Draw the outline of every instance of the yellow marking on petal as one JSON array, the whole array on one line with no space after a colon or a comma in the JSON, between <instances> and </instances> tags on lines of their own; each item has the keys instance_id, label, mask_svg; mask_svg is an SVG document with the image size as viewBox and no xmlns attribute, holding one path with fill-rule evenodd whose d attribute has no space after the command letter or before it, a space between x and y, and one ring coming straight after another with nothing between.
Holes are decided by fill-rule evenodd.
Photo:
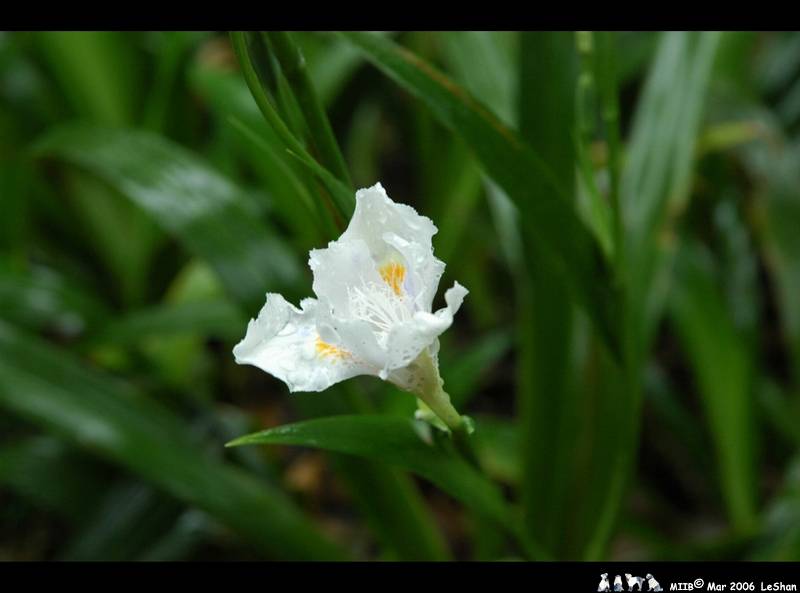
<instances>
[{"instance_id":1,"label":"yellow marking on petal","mask_svg":"<svg viewBox=\"0 0 800 593\"><path fill-rule=\"evenodd\" d=\"M396 295L401 296L402 294L402 287L406 272L405 267L401 264L394 262L390 262L380 267L379 272L384 281L392 288Z\"/></svg>"},{"instance_id":2,"label":"yellow marking on petal","mask_svg":"<svg viewBox=\"0 0 800 593\"><path fill-rule=\"evenodd\" d=\"M348 352L324 341L319 337L317 337L315 346L318 354L323 357L330 357L336 359L341 359L348 358L352 355Z\"/></svg>"}]
</instances>

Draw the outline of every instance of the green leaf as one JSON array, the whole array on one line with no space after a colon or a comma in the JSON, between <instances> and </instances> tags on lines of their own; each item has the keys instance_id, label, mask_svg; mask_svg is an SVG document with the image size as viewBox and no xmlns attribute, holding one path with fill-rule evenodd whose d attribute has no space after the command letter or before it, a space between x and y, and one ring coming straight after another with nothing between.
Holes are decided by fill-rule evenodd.
<instances>
[{"instance_id":1,"label":"green leaf","mask_svg":"<svg viewBox=\"0 0 800 593\"><path fill-rule=\"evenodd\" d=\"M567 522L563 502L566 492L566 473L558 468L570 465L572 456L587 453L575 446L574 440L562 438L564 425L580 413L578 393L574 386L573 333L573 306L568 297L568 289L562 278L554 277L535 247L526 257L527 277L518 283L517 296L519 315L518 336L519 341L518 386L517 398L520 415L520 453L523 463L522 497L527 530L552 549L565 537ZM521 32L519 120L522 133L533 149L544 156L547 166L557 176L559 184L565 188L567 203L574 202L576 160L575 139L575 105L577 74L577 58L572 33ZM542 177L533 176L529 182L537 196L547 194L548 188ZM540 92L543 84L549 92Z\"/></svg>"},{"instance_id":2,"label":"green leaf","mask_svg":"<svg viewBox=\"0 0 800 593\"><path fill-rule=\"evenodd\" d=\"M308 55L310 75L322 103L327 106L331 106L360 64L360 55L353 47L337 38L333 38L315 51L313 55ZM322 35L316 33L304 35L303 39L308 41L309 37L316 39Z\"/></svg>"},{"instance_id":3,"label":"green leaf","mask_svg":"<svg viewBox=\"0 0 800 593\"><path fill-rule=\"evenodd\" d=\"M190 85L208 104L212 115L218 118L218 127L232 127L236 146L259 177L260 185L273 199L277 215L293 232L305 249L317 244L324 235L321 231L335 229L330 213L318 206L298 167L285 151L284 144L264 119L249 89L239 73L229 71L212 62L208 63L199 60L189 72ZM308 225L310 219L315 225Z\"/></svg>"},{"instance_id":4,"label":"green leaf","mask_svg":"<svg viewBox=\"0 0 800 593\"><path fill-rule=\"evenodd\" d=\"M593 65L599 60L594 33L587 31L580 31L574 35L579 57L579 71L575 96L576 159L580 173L577 205L582 217L595 234L607 257L612 258L617 255L620 236L614 234L612 219L618 211L618 188L614 185L617 178L613 173L619 169L609 167L610 186L607 198L601 191L599 182L596 178L595 165L592 152L596 138L596 125L598 117L597 99L599 83ZM606 94L611 94L616 100L614 88Z\"/></svg>"},{"instance_id":5,"label":"green leaf","mask_svg":"<svg viewBox=\"0 0 800 593\"><path fill-rule=\"evenodd\" d=\"M761 206L763 216L762 238L766 263L775 285L781 320L782 333L790 348L794 386L800 390L800 311L797 305L797 296L800 292L800 236L797 231L800 220L800 175L797 166L797 160L800 155L800 144L796 143L777 149L772 146L761 146L761 155L753 155L752 160L761 164L762 183L766 186Z\"/></svg>"},{"instance_id":6,"label":"green leaf","mask_svg":"<svg viewBox=\"0 0 800 593\"><path fill-rule=\"evenodd\" d=\"M291 87L305 118L310 133L311 141L320 157L321 164L329 170L343 183L350 185L348 170L324 108L319 100L306 66L304 56L293 40L291 33L284 31L272 31L264 34L268 40L271 49L280 65L282 71Z\"/></svg>"},{"instance_id":7,"label":"green leaf","mask_svg":"<svg viewBox=\"0 0 800 593\"><path fill-rule=\"evenodd\" d=\"M292 286L301 278L298 260L287 249L265 222L258 219L253 206L239 188L189 151L148 132L116 130L76 125L54 129L37 143L38 154L57 157L88 170L116 188L145 211L162 227L181 241L187 249L209 261L219 274L227 290L236 298L252 308L262 305L266 288L276 291Z\"/></svg>"},{"instance_id":8,"label":"green leaf","mask_svg":"<svg viewBox=\"0 0 800 593\"><path fill-rule=\"evenodd\" d=\"M422 171L429 180L429 195L442 203L435 218L440 226L436 249L443 261L449 261L457 250L458 243L471 234L474 221L473 212L479 204L480 190L484 189L497 230L497 235L502 238L502 248L514 270L522 260L520 231L515 207L504 191L483 174L464 143L445 138L442 147L426 141L427 137L421 140ZM441 33L443 56L457 80L478 100L484 103L507 125L513 126L517 120L515 101L518 34L510 32L459 31ZM475 273L474 265L462 265L457 259L451 264L465 269L467 273ZM479 301L471 299L468 306L472 307ZM426 110L419 117L430 116ZM473 288L472 297L479 295Z\"/></svg>"},{"instance_id":9,"label":"green leaf","mask_svg":"<svg viewBox=\"0 0 800 593\"><path fill-rule=\"evenodd\" d=\"M4 323L0 323L0 407L30 420L80 446L125 467L185 503L199 507L219 519L273 558L336 559L344 556L340 550L321 535L284 494L272 486L256 479L237 468L210 457L182 422L157 403L145 397L126 384L85 367L76 357L16 330Z\"/></svg>"},{"instance_id":10,"label":"green leaf","mask_svg":"<svg viewBox=\"0 0 800 593\"><path fill-rule=\"evenodd\" d=\"M456 454L449 440L439 434L428 423L382 415L355 415L322 418L281 426L238 438L227 446L270 444L298 445L364 457L401 467L420 475L482 515L491 519L511 533L520 536L514 514L497 488Z\"/></svg>"},{"instance_id":11,"label":"green leaf","mask_svg":"<svg viewBox=\"0 0 800 593\"><path fill-rule=\"evenodd\" d=\"M144 125L149 129L156 131L170 129L168 116L170 112L170 101L172 96L176 91L182 71L183 62L190 51L211 34L207 32L169 31L153 32L157 53L156 68L153 80L149 87L151 91L148 95L143 111L143 117Z\"/></svg>"},{"instance_id":12,"label":"green leaf","mask_svg":"<svg viewBox=\"0 0 800 593\"><path fill-rule=\"evenodd\" d=\"M596 44L594 66L594 73L599 92L602 118L608 154L608 166L609 184L608 197L612 218L612 232L614 249L618 259L623 250L623 238L619 191L622 155L618 87L618 34L614 32L594 32Z\"/></svg>"},{"instance_id":13,"label":"green leaf","mask_svg":"<svg viewBox=\"0 0 800 593\"><path fill-rule=\"evenodd\" d=\"M474 435L476 453L481 467L490 477L511 485L516 486L520 483L522 475L522 461L520 441L521 434L518 427L513 421L485 415L476 417L476 423L480 428Z\"/></svg>"},{"instance_id":14,"label":"green leaf","mask_svg":"<svg viewBox=\"0 0 800 593\"><path fill-rule=\"evenodd\" d=\"M102 31L44 31L35 33L35 42L69 101L76 112L99 123L111 125L128 125L132 123L135 97L141 88L132 45L127 33Z\"/></svg>"},{"instance_id":15,"label":"green leaf","mask_svg":"<svg viewBox=\"0 0 800 593\"><path fill-rule=\"evenodd\" d=\"M760 561L782 561L796 562L800 554L800 457L795 456L788 464L780 491L767 507L762 527L749 559Z\"/></svg>"},{"instance_id":16,"label":"green leaf","mask_svg":"<svg viewBox=\"0 0 800 593\"><path fill-rule=\"evenodd\" d=\"M187 336L217 337L227 339L240 338L247 321L240 309L229 301L219 299L214 300L157 305L127 313L105 325L101 331L94 337L95 341L119 344L129 344L153 337Z\"/></svg>"},{"instance_id":17,"label":"green leaf","mask_svg":"<svg viewBox=\"0 0 800 593\"><path fill-rule=\"evenodd\" d=\"M474 97L488 106L506 125L514 126L519 120L516 104L517 88L519 79L516 74L517 64L517 55L519 33L504 31L446 31L440 33L443 54L450 68Z\"/></svg>"},{"instance_id":18,"label":"green leaf","mask_svg":"<svg viewBox=\"0 0 800 593\"><path fill-rule=\"evenodd\" d=\"M115 281L109 288L118 292L115 296L125 305L138 305L146 299L151 261L157 249L163 244L164 236L148 215L112 188L83 171L66 171L64 186L68 206L72 212L66 212L79 232L85 236L89 248L108 270ZM59 215L64 216L63 203L59 209Z\"/></svg>"},{"instance_id":19,"label":"green leaf","mask_svg":"<svg viewBox=\"0 0 800 593\"><path fill-rule=\"evenodd\" d=\"M713 282L714 270L697 246L689 246L682 251L679 258L679 282L670 301L670 312L690 361L707 417L716 450L721 488L733 527L744 534L754 527L756 519L755 463L755 437L752 360L745 341L734 325L726 304Z\"/></svg>"},{"instance_id":20,"label":"green leaf","mask_svg":"<svg viewBox=\"0 0 800 593\"><path fill-rule=\"evenodd\" d=\"M111 318L109 308L92 293L69 278L49 268L42 266L31 266L26 269L0 257L0 309L10 322L33 329L45 329L54 330L61 334L72 335L87 330L91 331Z\"/></svg>"},{"instance_id":21,"label":"green leaf","mask_svg":"<svg viewBox=\"0 0 800 593\"><path fill-rule=\"evenodd\" d=\"M53 511L73 524L80 524L92 513L105 485L100 472L101 468L94 462L57 439L49 436L29 438L0 446L0 484L14 491L42 508Z\"/></svg>"},{"instance_id":22,"label":"green leaf","mask_svg":"<svg viewBox=\"0 0 800 593\"><path fill-rule=\"evenodd\" d=\"M152 562L157 561L180 561L192 556L192 552L210 538L219 534L219 525L204 512L194 509L190 509L182 513L174 523L173 527L154 542L138 556L137 560Z\"/></svg>"},{"instance_id":23,"label":"green leaf","mask_svg":"<svg viewBox=\"0 0 800 593\"><path fill-rule=\"evenodd\" d=\"M314 172L323 171L327 174L318 178L330 193L333 204L337 209L343 221L349 219L354 209L355 203L354 193L346 197L341 192L342 182L320 165L316 161L306 150L301 141L297 138L278 114L270 97L270 84L259 74L245 33L232 32L231 39L248 86L264 118L284 144L287 149L296 156L305 164L313 169L318 168ZM331 179L337 182L332 184Z\"/></svg>"},{"instance_id":24,"label":"green leaf","mask_svg":"<svg viewBox=\"0 0 800 593\"><path fill-rule=\"evenodd\" d=\"M460 410L465 407L482 386L488 373L497 362L510 351L513 341L511 332L504 330L498 330L480 337L469 348L455 355L448 350L440 352L440 363L443 375L446 379L445 389L449 395L454 406Z\"/></svg>"},{"instance_id":25,"label":"green leaf","mask_svg":"<svg viewBox=\"0 0 800 593\"><path fill-rule=\"evenodd\" d=\"M71 539L59 554L59 561L119 561L136 559L139 554L150 547L155 540L174 523L181 510L181 504L146 484L128 479L112 486L101 500L97 501L93 515Z\"/></svg>"},{"instance_id":26,"label":"green leaf","mask_svg":"<svg viewBox=\"0 0 800 593\"><path fill-rule=\"evenodd\" d=\"M380 461L332 453L331 458L335 470L342 478L367 522L373 530L378 540L392 556L402 560L441 560L449 557L447 546L436 524L435 517L409 475ZM344 382L328 389L323 399L313 393L298 394L293 397L293 402L303 417L337 416L356 412L364 415L372 412L372 407L357 387L354 382ZM396 399L413 401L414 397L401 397Z\"/></svg>"},{"instance_id":27,"label":"green leaf","mask_svg":"<svg viewBox=\"0 0 800 593\"><path fill-rule=\"evenodd\" d=\"M578 217L568 198L571 192L545 163L540 154L536 153L480 103L452 81L413 54L387 39L372 34L351 32L342 34L361 50L371 62L426 104L442 123L463 137L487 172L506 192L520 210L525 240L535 246L546 267L565 282L574 298L583 305L614 352L619 352L619 342L616 327L618 299L611 271L594 237Z\"/></svg>"},{"instance_id":28,"label":"green leaf","mask_svg":"<svg viewBox=\"0 0 800 593\"><path fill-rule=\"evenodd\" d=\"M130 32L49 31L34 33L35 43L72 109L84 120L115 127L131 125L135 120L134 114L143 85L141 65ZM93 248L115 276L117 288L124 303L137 303L142 301L146 285L149 263L160 235L147 216L106 188L99 187L79 175L71 175L66 180L68 203L76 210L79 225L87 225Z\"/></svg>"},{"instance_id":29,"label":"green leaf","mask_svg":"<svg viewBox=\"0 0 800 593\"><path fill-rule=\"evenodd\" d=\"M576 471L578 484L572 490L585 488L585 484L603 483L603 489L588 500L581 514L581 522L592 526L582 538L589 542L583 555L588 559L602 558L618 516L635 461L641 414L641 387L644 361L665 302L670 279L671 246L662 237L688 199L695 143L709 82L719 33L663 33L635 116L624 169L620 181L620 204L622 249L617 255L626 308L622 323L624 338L624 364L621 368L592 346L585 382L582 388L594 406L595 417L616 418L616 429L611 435L595 432L593 420L577 431L585 433L589 448L594 454L591 462ZM601 380L593 379L597 372Z\"/></svg>"},{"instance_id":30,"label":"green leaf","mask_svg":"<svg viewBox=\"0 0 800 593\"><path fill-rule=\"evenodd\" d=\"M0 246L4 249L12 249L19 248L23 238L29 233L28 222L30 209L29 196L32 190L33 168L27 155L21 154L14 155L16 140L8 136L12 135L0 125L1 133L6 137L0 147L0 193L3 197L4 216L0 218Z\"/></svg>"},{"instance_id":31,"label":"green leaf","mask_svg":"<svg viewBox=\"0 0 800 593\"><path fill-rule=\"evenodd\" d=\"M641 100L635 113L625 168L621 179L620 194L624 228L628 299L632 307L638 346L645 350L651 340L667 298L672 250L667 242L658 240L673 226L677 214L685 207L689 195L694 152L704 104L708 91L715 54L721 34L717 32L669 32L662 35Z\"/></svg>"},{"instance_id":32,"label":"green leaf","mask_svg":"<svg viewBox=\"0 0 800 593\"><path fill-rule=\"evenodd\" d=\"M402 561L441 561L452 559L445 541L435 522L435 516L427 506L410 476L379 461L345 455L334 455L333 466L346 484L358 507L380 542L390 550Z\"/></svg>"},{"instance_id":33,"label":"green leaf","mask_svg":"<svg viewBox=\"0 0 800 593\"><path fill-rule=\"evenodd\" d=\"M796 398L792 398L787 394L771 379L761 377L756 386L756 395L759 407L765 419L777 433L787 442L795 446L800 445L800 401Z\"/></svg>"}]
</instances>

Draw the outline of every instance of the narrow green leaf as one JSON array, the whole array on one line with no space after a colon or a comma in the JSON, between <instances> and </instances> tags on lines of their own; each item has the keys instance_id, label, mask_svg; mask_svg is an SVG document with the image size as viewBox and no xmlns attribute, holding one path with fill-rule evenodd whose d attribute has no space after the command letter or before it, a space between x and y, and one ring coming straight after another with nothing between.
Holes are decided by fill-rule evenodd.
<instances>
[{"instance_id":1,"label":"narrow green leaf","mask_svg":"<svg viewBox=\"0 0 800 593\"><path fill-rule=\"evenodd\" d=\"M0 484L24 497L44 509L56 512L63 518L76 525L87 519L93 511L105 485L96 463L59 440L49 436L29 438L0 447Z\"/></svg>"},{"instance_id":2,"label":"narrow green leaf","mask_svg":"<svg viewBox=\"0 0 800 593\"><path fill-rule=\"evenodd\" d=\"M148 562L159 561L179 561L193 557L193 551L204 544L206 540L218 535L220 530L218 524L205 513L196 509L189 509L179 516L171 529L154 542L138 556L137 560Z\"/></svg>"},{"instance_id":3,"label":"narrow green leaf","mask_svg":"<svg viewBox=\"0 0 800 593\"><path fill-rule=\"evenodd\" d=\"M227 445L234 446L261 444L279 444L311 447L364 457L395 465L415 473L430 481L477 512L492 520L513 534L520 536L514 514L496 487L457 455L446 438L441 438L428 423L381 415L358 415L322 418L282 426L239 438Z\"/></svg>"},{"instance_id":4,"label":"narrow green leaf","mask_svg":"<svg viewBox=\"0 0 800 593\"><path fill-rule=\"evenodd\" d=\"M620 179L622 163L622 155L619 107L617 62L618 52L617 33L606 31L594 32L596 56L594 62L594 70L600 97L602 119L604 127L608 159L607 167L609 179L608 200L612 216L613 242L618 257L625 252L622 245L623 240L622 217L620 202Z\"/></svg>"},{"instance_id":5,"label":"narrow green leaf","mask_svg":"<svg viewBox=\"0 0 800 593\"><path fill-rule=\"evenodd\" d=\"M607 258L613 260L617 252L618 237L614 236L612 217L614 215L611 205L613 200L603 194L596 174L593 154L597 133L596 126L598 111L598 83L593 66L598 59L594 32L580 31L575 34L575 42L579 57L579 72L577 81L575 117L576 159L580 173L577 200L578 209L586 223L593 231Z\"/></svg>"},{"instance_id":6,"label":"narrow green leaf","mask_svg":"<svg viewBox=\"0 0 800 593\"><path fill-rule=\"evenodd\" d=\"M754 527L756 519L755 462L753 384L753 372L750 356L744 340L735 327L725 302L713 282L714 272L697 246L684 248L679 257L679 281L670 303L671 318L676 325L684 348L688 353L716 449L719 467L721 488L733 527L740 532L746 533Z\"/></svg>"},{"instance_id":7,"label":"narrow green leaf","mask_svg":"<svg viewBox=\"0 0 800 593\"><path fill-rule=\"evenodd\" d=\"M191 87L209 104L212 114L219 118L219 126L232 126L236 133L235 139L242 139L240 144L243 156L259 176L260 184L273 199L276 209L276 213L301 241L306 249L318 243L320 238L331 234L335 228L333 221L326 209L319 208L307 184L285 151L284 144L264 119L249 89L239 73L224 69L215 64L198 61L189 73ZM315 221L313 226L308 224L309 219Z\"/></svg>"},{"instance_id":8,"label":"narrow green leaf","mask_svg":"<svg viewBox=\"0 0 800 593\"><path fill-rule=\"evenodd\" d=\"M441 561L451 559L445 540L435 524L435 516L426 505L425 499L421 496L410 476L379 461L339 454L334 456L334 468L346 483L360 510L382 544L390 549L402 561Z\"/></svg>"},{"instance_id":9,"label":"narrow green leaf","mask_svg":"<svg viewBox=\"0 0 800 593\"><path fill-rule=\"evenodd\" d=\"M148 95L144 108L143 122L147 128L156 131L162 131L169 128L168 120L170 101L177 88L181 71L182 61L193 47L210 34L208 32L164 31L155 33L157 51L156 70L154 79L149 88L153 90Z\"/></svg>"},{"instance_id":10,"label":"narrow green leaf","mask_svg":"<svg viewBox=\"0 0 800 593\"><path fill-rule=\"evenodd\" d=\"M621 267L619 277L624 287L625 314L622 320L624 365L619 367L611 363L602 352L595 353L590 373L599 373L602 380L585 383L584 390L595 392L596 417L617 418L617 429L610 435L588 432L586 437L602 443L592 464L583 467L583 484L603 483L604 488L584 510L582 521L591 526L583 556L588 559L602 558L618 516L635 461L641 411L641 384L647 351L665 303L670 279L671 246L661 238L688 198L695 142L706 96L719 33L663 33L635 116L624 169L620 182L620 208L624 253L618 253L616 259Z\"/></svg>"},{"instance_id":11,"label":"narrow green leaf","mask_svg":"<svg viewBox=\"0 0 800 593\"><path fill-rule=\"evenodd\" d=\"M473 96L488 106L508 126L515 126L519 119L516 103L519 81L525 83L516 76L519 33L506 31L444 31L439 34L443 42L442 50L449 67Z\"/></svg>"},{"instance_id":12,"label":"narrow green leaf","mask_svg":"<svg viewBox=\"0 0 800 593\"><path fill-rule=\"evenodd\" d=\"M447 378L446 389L454 406L461 411L482 386L482 381L495 364L512 349L513 339L511 332L504 330L498 330L479 338L467 349L455 355L444 351L440 352L440 362L443 376Z\"/></svg>"},{"instance_id":13,"label":"narrow green leaf","mask_svg":"<svg viewBox=\"0 0 800 593\"><path fill-rule=\"evenodd\" d=\"M335 470L342 478L367 522L373 530L378 540L391 556L402 560L440 560L449 557L446 544L436 525L435 517L409 475L378 460L331 453L331 459ZM345 382L329 389L323 399L314 394L298 394L293 397L293 402L303 417L312 418L343 415L349 413L370 414L374 409L353 382ZM413 408L408 411L407 417L413 414Z\"/></svg>"},{"instance_id":14,"label":"narrow green leaf","mask_svg":"<svg viewBox=\"0 0 800 593\"><path fill-rule=\"evenodd\" d=\"M246 81L255 101L268 123L285 144L286 149L295 154L305 164L313 163L318 165L312 156L308 155L302 143L297 139L278 114L272 104L268 92L255 68L250 52L245 34L240 32L232 32L231 39ZM336 199L336 189L327 188L334 194L333 202L342 217L342 221L349 219L354 209L355 203L354 193L349 203ZM324 185L328 177L324 177L320 179ZM328 173L329 177L335 178L334 174Z\"/></svg>"},{"instance_id":15,"label":"narrow green leaf","mask_svg":"<svg viewBox=\"0 0 800 593\"><path fill-rule=\"evenodd\" d=\"M149 485L130 479L126 479L112 486L95 506L93 515L60 551L58 559L62 561L118 561L133 560L146 549L175 521L181 510L181 503L157 491Z\"/></svg>"},{"instance_id":16,"label":"narrow green leaf","mask_svg":"<svg viewBox=\"0 0 800 593\"><path fill-rule=\"evenodd\" d=\"M413 54L387 39L369 33L343 33L344 37L360 48L368 59L407 90L426 103L441 122L463 137L487 172L507 193L520 209L525 240L535 245L546 266L570 287L572 296L583 305L614 352L620 352L616 327L617 311L617 290L607 263L593 236L580 220L567 197L571 192L537 154L488 110L457 85Z\"/></svg>"},{"instance_id":17,"label":"narrow green leaf","mask_svg":"<svg viewBox=\"0 0 800 593\"><path fill-rule=\"evenodd\" d=\"M720 33L669 32L663 34L645 88L643 96L635 114L625 169L621 178L620 195L625 236L627 284L629 289L628 302L635 308L633 314L639 348L646 348L651 339L666 300L672 249L660 237L669 230L679 212L684 208L689 195L694 150Z\"/></svg>"},{"instance_id":18,"label":"narrow green leaf","mask_svg":"<svg viewBox=\"0 0 800 593\"><path fill-rule=\"evenodd\" d=\"M190 152L164 139L146 132L125 131L83 126L65 126L48 133L37 145L38 154L57 157L88 170L116 188L152 217L156 222L181 241L190 252L197 254L209 261L222 278L224 286L234 297L254 308L261 305L267 287L273 290L292 287L301 277L299 263L264 221L259 221L246 195L232 183Z\"/></svg>"},{"instance_id":19,"label":"narrow green leaf","mask_svg":"<svg viewBox=\"0 0 800 593\"><path fill-rule=\"evenodd\" d=\"M564 501L567 472L558 469L568 465L573 451L578 454L573 442L567 443L559 437L567 420L577 414L572 365L573 306L568 297L568 289L561 278L553 276L535 248L526 254L527 277L518 283L519 323L518 330L519 350L517 399L520 415L520 456L523 463L522 496L526 529L553 550L566 531L565 506L558 501ZM572 33L525 32L521 34L519 119L521 132L533 149L544 156L547 166L556 175L569 203L574 201L576 156L574 131L576 127L575 101L577 89L577 57ZM548 188L543 178L534 176L529 182L536 196L547 193ZM549 92L540 91L543 84Z\"/></svg>"},{"instance_id":20,"label":"narrow green leaf","mask_svg":"<svg viewBox=\"0 0 800 593\"><path fill-rule=\"evenodd\" d=\"M33 329L47 329L54 330L61 334L72 335L97 328L109 319L110 313L107 306L90 291L52 269L41 266L29 266L27 270L0 257L0 308L3 312L3 317L10 322Z\"/></svg>"},{"instance_id":21,"label":"narrow green leaf","mask_svg":"<svg viewBox=\"0 0 800 593\"><path fill-rule=\"evenodd\" d=\"M184 502L201 508L218 518L270 556L275 558L336 559L344 556L339 549L322 536L282 492L232 466L211 458L179 419L153 401L146 398L124 383L87 368L75 357L14 329L5 323L0 323L0 407L26 418L82 447L123 466Z\"/></svg>"},{"instance_id":22,"label":"narrow green leaf","mask_svg":"<svg viewBox=\"0 0 800 593\"><path fill-rule=\"evenodd\" d=\"M800 457L795 456L789 463L785 473L784 482L780 490L774 499L767 507L762 527L749 559L761 561L773 561L796 562L800 554Z\"/></svg>"},{"instance_id":23,"label":"narrow green leaf","mask_svg":"<svg viewBox=\"0 0 800 593\"><path fill-rule=\"evenodd\" d=\"M67 213L74 223L82 238L115 280L110 289L116 292L115 297L126 306L135 306L145 301L148 285L150 265L157 248L163 244L164 236L149 216L115 190L84 171L68 170L64 176L64 188L66 196ZM59 206L59 215L64 216L64 201Z\"/></svg>"},{"instance_id":24,"label":"narrow green leaf","mask_svg":"<svg viewBox=\"0 0 800 593\"><path fill-rule=\"evenodd\" d=\"M219 337L225 339L233 339L240 338L247 321L239 308L227 300L214 300L157 305L127 313L105 325L101 331L93 337L95 341L119 344L129 344L153 337L161 338L180 335L185 336Z\"/></svg>"},{"instance_id":25,"label":"narrow green leaf","mask_svg":"<svg viewBox=\"0 0 800 593\"><path fill-rule=\"evenodd\" d=\"M795 142L779 150L763 145L759 159L755 154L752 160L761 164L761 168L758 172L765 187L765 193L760 206L764 214L761 232L766 263L775 283L781 319L782 332L790 350L794 384L800 391L800 311L797 305L797 296L800 292L800 235L797 231L800 226L800 173L797 166L797 160L800 155L800 143Z\"/></svg>"},{"instance_id":26,"label":"narrow green leaf","mask_svg":"<svg viewBox=\"0 0 800 593\"><path fill-rule=\"evenodd\" d=\"M4 216L0 218L0 248L13 250L20 248L23 239L29 231L30 193L33 189L32 182L34 175L30 160L25 154L14 154L17 140L11 137L8 131L0 123L0 134L6 137L0 145L0 193L3 197Z\"/></svg>"},{"instance_id":27,"label":"narrow green leaf","mask_svg":"<svg viewBox=\"0 0 800 593\"><path fill-rule=\"evenodd\" d=\"M136 94L141 88L132 45L124 32L94 31L42 31L35 34L35 42L75 111L83 116L102 124L122 126L132 124Z\"/></svg>"},{"instance_id":28,"label":"narrow green leaf","mask_svg":"<svg viewBox=\"0 0 800 593\"><path fill-rule=\"evenodd\" d=\"M320 180L321 180L331 193L334 202L340 210L349 210L354 207L355 192L347 187L344 183L340 182L335 176L305 153L296 153L290 150L289 154L295 158Z\"/></svg>"},{"instance_id":29,"label":"narrow green leaf","mask_svg":"<svg viewBox=\"0 0 800 593\"><path fill-rule=\"evenodd\" d=\"M306 68L305 59L289 32L283 30L264 33L290 85L304 115L309 129L311 140L320 155L321 164L329 170L343 183L350 185L348 170L329 121Z\"/></svg>"},{"instance_id":30,"label":"narrow green leaf","mask_svg":"<svg viewBox=\"0 0 800 593\"><path fill-rule=\"evenodd\" d=\"M519 223L515 208L506 194L483 173L463 142L445 139L449 158L443 163L439 157L442 151L432 143L428 151L423 153L422 169L429 181L430 195L443 202L436 220L440 222L439 242L436 248L444 261L449 261L456 252L457 244L471 227L469 218L477 207L480 189L485 191L497 230L497 235L502 238L502 249L514 271L522 260ZM441 33L443 55L455 78L478 100L485 104L506 124L513 127L518 119L516 109L518 34L513 32L459 31ZM430 116L427 112L421 112L419 117ZM460 266L457 259L453 265Z\"/></svg>"},{"instance_id":31,"label":"narrow green leaf","mask_svg":"<svg viewBox=\"0 0 800 593\"><path fill-rule=\"evenodd\" d=\"M521 455L522 449L520 445L521 435L518 427L512 420L485 415L476 416L476 424L481 428L474 435L476 453L482 469L491 477L517 487L521 481L523 464Z\"/></svg>"},{"instance_id":32,"label":"narrow green leaf","mask_svg":"<svg viewBox=\"0 0 800 593\"><path fill-rule=\"evenodd\" d=\"M356 70L360 63L360 56L356 50L346 42L334 38L317 50L313 56L309 56L309 65L310 75L323 105L330 106L336 99ZM313 37L317 38L321 35L314 32Z\"/></svg>"},{"instance_id":33,"label":"narrow green leaf","mask_svg":"<svg viewBox=\"0 0 800 593\"><path fill-rule=\"evenodd\" d=\"M34 33L33 39L46 64L74 113L83 119L103 125L119 127L134 123L139 93L143 87L139 59L129 32L47 31ZM151 220L125 200L79 175L70 175L65 181L67 203L76 210L78 227L85 225L92 248L114 276L119 298L127 304L140 303L144 296L150 260L160 235Z\"/></svg>"}]
</instances>

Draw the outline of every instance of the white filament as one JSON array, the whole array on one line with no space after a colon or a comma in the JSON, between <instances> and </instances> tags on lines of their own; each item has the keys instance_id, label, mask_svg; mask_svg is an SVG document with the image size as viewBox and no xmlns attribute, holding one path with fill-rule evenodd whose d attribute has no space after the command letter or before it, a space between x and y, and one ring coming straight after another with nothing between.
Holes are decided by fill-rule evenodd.
<instances>
[{"instance_id":1,"label":"white filament","mask_svg":"<svg viewBox=\"0 0 800 593\"><path fill-rule=\"evenodd\" d=\"M347 287L350 310L354 317L370 323L373 327L375 335L379 345L385 348L390 330L395 326L411 320L411 314L406 295L397 295L388 284L364 283L360 286L351 286Z\"/></svg>"}]
</instances>

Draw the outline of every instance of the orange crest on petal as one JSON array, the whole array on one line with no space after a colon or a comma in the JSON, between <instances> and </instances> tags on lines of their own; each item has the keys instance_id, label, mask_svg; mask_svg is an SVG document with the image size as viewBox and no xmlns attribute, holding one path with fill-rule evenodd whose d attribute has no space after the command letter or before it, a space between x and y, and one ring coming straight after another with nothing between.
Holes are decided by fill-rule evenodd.
<instances>
[{"instance_id":1,"label":"orange crest on petal","mask_svg":"<svg viewBox=\"0 0 800 593\"><path fill-rule=\"evenodd\" d=\"M315 345L317 354L323 357L331 357L337 359L341 359L350 357L350 353L324 341L319 337L317 337Z\"/></svg>"},{"instance_id":2,"label":"orange crest on petal","mask_svg":"<svg viewBox=\"0 0 800 593\"><path fill-rule=\"evenodd\" d=\"M402 287L406 273L405 267L401 264L394 262L390 262L380 267L379 272L384 281L390 286L396 295L401 296L402 294Z\"/></svg>"}]
</instances>

